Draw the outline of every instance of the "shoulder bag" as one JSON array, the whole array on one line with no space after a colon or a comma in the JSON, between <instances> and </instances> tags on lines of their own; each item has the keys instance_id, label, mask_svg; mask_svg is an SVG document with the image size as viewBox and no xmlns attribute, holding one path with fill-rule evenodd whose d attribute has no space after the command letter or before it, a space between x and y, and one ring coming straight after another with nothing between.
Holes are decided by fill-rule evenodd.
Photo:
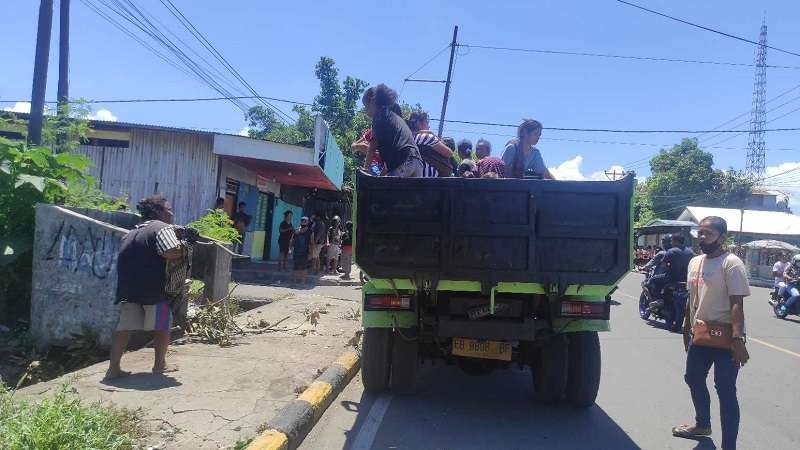
<instances>
[{"instance_id":1,"label":"shoulder bag","mask_svg":"<svg viewBox=\"0 0 800 450\"><path fill-rule=\"evenodd\" d=\"M730 350L733 342L732 335L732 325L727 323L701 320L696 317L701 304L699 300L699 281L702 274L704 263L706 258L705 255L701 261L699 269L696 276L695 283L694 309L695 319L692 331L692 341L693 345Z\"/></svg>"}]
</instances>

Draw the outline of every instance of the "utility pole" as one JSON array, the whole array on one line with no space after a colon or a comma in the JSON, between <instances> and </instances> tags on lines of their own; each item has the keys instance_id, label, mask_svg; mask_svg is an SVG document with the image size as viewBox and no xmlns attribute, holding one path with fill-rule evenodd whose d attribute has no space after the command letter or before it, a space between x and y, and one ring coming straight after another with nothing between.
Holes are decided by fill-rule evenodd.
<instances>
[{"instance_id":1,"label":"utility pole","mask_svg":"<svg viewBox=\"0 0 800 450\"><path fill-rule=\"evenodd\" d=\"M442 137L443 131L444 123L449 95L450 86L455 53L457 46L458 25L454 27L453 38L451 44L451 48L449 64L441 112L438 130L439 137Z\"/></svg>"},{"instance_id":2,"label":"utility pole","mask_svg":"<svg viewBox=\"0 0 800 450\"><path fill-rule=\"evenodd\" d=\"M53 11L53 0L41 0L39 12L32 91L31 104L31 111L29 121L28 134L28 138L31 143L37 145L41 145L41 139L43 120L47 76Z\"/></svg>"},{"instance_id":3,"label":"utility pole","mask_svg":"<svg viewBox=\"0 0 800 450\"><path fill-rule=\"evenodd\" d=\"M59 112L67 105L69 94L69 39L70 35L69 31L70 13L70 0L60 0L59 57L59 72L57 96Z\"/></svg>"}]
</instances>

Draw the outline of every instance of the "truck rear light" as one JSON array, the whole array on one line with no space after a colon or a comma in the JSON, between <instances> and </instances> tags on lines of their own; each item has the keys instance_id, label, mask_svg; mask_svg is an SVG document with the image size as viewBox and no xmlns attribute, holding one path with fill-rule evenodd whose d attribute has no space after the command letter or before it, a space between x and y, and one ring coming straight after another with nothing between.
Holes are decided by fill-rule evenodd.
<instances>
[{"instance_id":1,"label":"truck rear light","mask_svg":"<svg viewBox=\"0 0 800 450\"><path fill-rule=\"evenodd\" d=\"M608 320L610 317L610 301L598 302L564 301L561 304L560 317L566 317L583 318Z\"/></svg>"},{"instance_id":2,"label":"truck rear light","mask_svg":"<svg viewBox=\"0 0 800 450\"><path fill-rule=\"evenodd\" d=\"M374 294L365 295L365 310L385 310L389 309L394 310L408 310L412 309L412 300L411 295Z\"/></svg>"}]
</instances>

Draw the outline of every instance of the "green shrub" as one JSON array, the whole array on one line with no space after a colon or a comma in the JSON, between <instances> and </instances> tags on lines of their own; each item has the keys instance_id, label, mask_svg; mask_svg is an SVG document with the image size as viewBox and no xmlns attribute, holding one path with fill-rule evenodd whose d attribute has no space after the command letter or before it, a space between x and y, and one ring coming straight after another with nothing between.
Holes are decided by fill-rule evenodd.
<instances>
[{"instance_id":1,"label":"green shrub","mask_svg":"<svg viewBox=\"0 0 800 450\"><path fill-rule=\"evenodd\" d=\"M240 237L239 232L235 229L232 221L222 209L212 209L206 215L189 224L189 226L198 230L201 235L226 243L240 242Z\"/></svg>"},{"instance_id":2,"label":"green shrub","mask_svg":"<svg viewBox=\"0 0 800 450\"><path fill-rule=\"evenodd\" d=\"M65 384L54 395L37 401L15 400L11 392L0 385L0 447L10 450L45 449L73 450L84 449L111 450L133 449L137 439L143 436L140 419L141 412L101 405L100 403L84 404L71 392L69 386Z\"/></svg>"}]
</instances>

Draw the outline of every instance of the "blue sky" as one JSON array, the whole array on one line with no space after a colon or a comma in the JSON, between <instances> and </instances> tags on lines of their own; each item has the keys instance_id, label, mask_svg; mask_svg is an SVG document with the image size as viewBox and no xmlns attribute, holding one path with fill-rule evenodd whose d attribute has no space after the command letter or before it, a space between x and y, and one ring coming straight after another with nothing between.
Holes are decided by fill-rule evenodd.
<instances>
[{"instance_id":1,"label":"blue sky","mask_svg":"<svg viewBox=\"0 0 800 450\"><path fill-rule=\"evenodd\" d=\"M419 1L283 2L247 0L233 2L172 0L262 95L310 102L319 89L312 68L322 54L335 59L341 75L354 75L371 83L384 82L396 88L408 103L420 103L437 118L443 91L440 84L403 83L403 79L450 42L453 25L460 25L459 42L465 44L753 63L754 46L650 15L611 0L555 1ZM751 109L754 68L638 61L460 48L456 63L447 118L516 124L523 117L538 118L545 126L632 129L709 129ZM78 0L73 0L72 29L71 96L90 99L109 98L216 97L210 88L172 68L107 23ZM589 177L618 164L647 176L646 158L657 151L659 144L672 145L683 136L674 134L642 135L545 131L540 147L547 163L565 178ZM691 1L641 0L643 5L757 41L762 15L766 13L770 45L800 52L800 2L728 0ZM28 99L30 92L38 0L3 0L0 26L6 36L0 75L0 100ZM240 111L228 102L180 104L95 105L96 111L105 107L104 117L127 121L238 132L245 125ZM767 163L770 175L800 165L800 131L767 134ZM744 168L747 137L745 133L712 147L727 136L701 136L701 144L711 146L718 167ZM455 124L445 127L446 134L459 138L489 138L498 154L512 129ZM800 89L769 104L768 109L789 102L766 116L768 120L789 112L788 116L768 122L768 127L797 127L800 122ZM767 99L800 84L800 70L768 69ZM196 44L157 0L138 0L139 4L189 43ZM443 79L447 69L447 51L415 75L420 78ZM53 43L47 99L55 98L58 47ZM800 66L800 57L769 51L768 64ZM747 116L726 126L742 128ZM800 205L800 194L791 203Z\"/></svg>"}]
</instances>

